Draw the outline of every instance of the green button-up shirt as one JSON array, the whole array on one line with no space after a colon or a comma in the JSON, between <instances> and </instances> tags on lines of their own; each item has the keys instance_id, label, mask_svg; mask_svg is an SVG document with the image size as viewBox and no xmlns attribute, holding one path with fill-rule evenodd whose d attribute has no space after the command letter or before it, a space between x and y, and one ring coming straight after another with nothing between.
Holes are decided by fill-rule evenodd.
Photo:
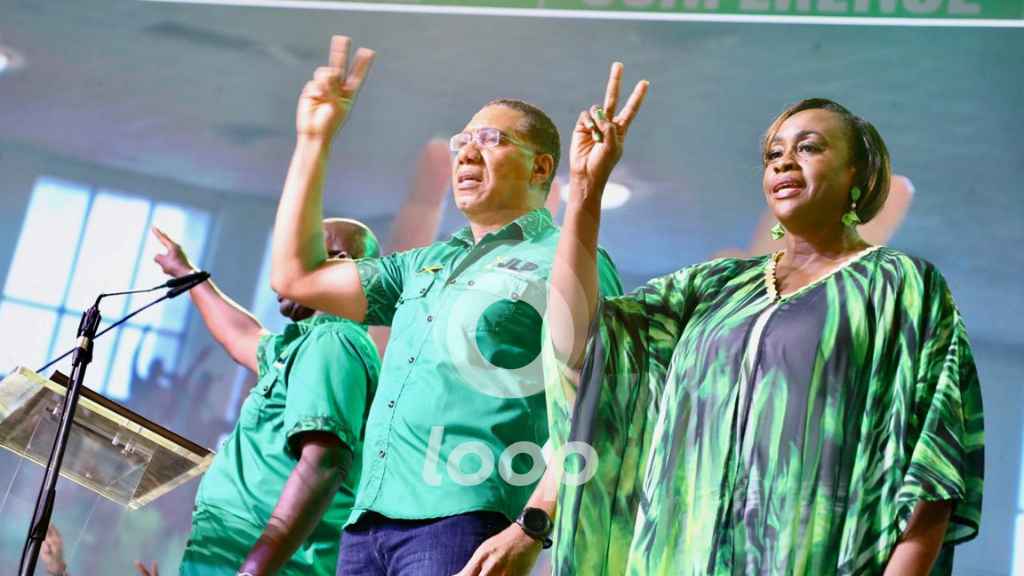
<instances>
[{"instance_id":1,"label":"green button-up shirt","mask_svg":"<svg viewBox=\"0 0 1024 576\"><path fill-rule=\"evenodd\" d=\"M181 574L222 574L226 567L236 571L262 531L300 455L297 437L306 431L332 432L354 452L351 469L317 528L286 565L285 574L334 575L341 530L350 513L360 475L362 432L367 409L375 391L379 370L378 352L363 326L333 316L319 315L287 326L283 334L263 336L258 345L259 380L243 404L237 424L203 478L198 491L190 541L181 565Z\"/></svg>"},{"instance_id":2,"label":"green button-up shirt","mask_svg":"<svg viewBox=\"0 0 1024 576\"><path fill-rule=\"evenodd\" d=\"M538 450L549 438L540 352L549 278L561 228L553 226L549 212L542 208L525 215L476 243L468 226L447 241L386 257L357 261L368 303L367 324L392 326L391 339L383 361L380 387L368 415L362 477L350 525L366 510L400 520L444 517L472 511L494 511L514 519L524 506L545 468ZM621 295L622 285L609 255L600 251L599 270L603 295ZM528 453L509 459L525 449L538 455L536 464Z\"/></svg>"}]
</instances>

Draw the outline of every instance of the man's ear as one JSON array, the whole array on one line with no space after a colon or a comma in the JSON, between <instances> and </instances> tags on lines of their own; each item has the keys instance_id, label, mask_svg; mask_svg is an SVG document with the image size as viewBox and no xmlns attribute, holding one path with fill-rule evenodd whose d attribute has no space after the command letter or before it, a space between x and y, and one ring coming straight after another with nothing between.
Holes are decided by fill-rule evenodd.
<instances>
[{"instance_id":1,"label":"man's ear","mask_svg":"<svg viewBox=\"0 0 1024 576\"><path fill-rule=\"evenodd\" d=\"M546 182L552 176L554 167L554 160L552 156L548 154L539 154L535 157L530 182L531 186L539 186Z\"/></svg>"}]
</instances>

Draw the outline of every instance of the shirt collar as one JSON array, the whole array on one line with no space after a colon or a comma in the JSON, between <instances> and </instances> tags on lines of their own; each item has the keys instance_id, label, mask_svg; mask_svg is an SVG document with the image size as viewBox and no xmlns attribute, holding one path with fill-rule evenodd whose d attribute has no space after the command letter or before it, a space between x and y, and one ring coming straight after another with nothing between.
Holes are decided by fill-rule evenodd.
<instances>
[{"instance_id":1,"label":"shirt collar","mask_svg":"<svg viewBox=\"0 0 1024 576\"><path fill-rule=\"evenodd\" d=\"M498 231L487 235L482 239L505 239L512 238L525 239L530 238L553 226L551 213L543 206L536 210L526 213L508 224ZM475 245L475 242L471 227L467 226L453 234L450 241L467 245L471 247Z\"/></svg>"}]
</instances>

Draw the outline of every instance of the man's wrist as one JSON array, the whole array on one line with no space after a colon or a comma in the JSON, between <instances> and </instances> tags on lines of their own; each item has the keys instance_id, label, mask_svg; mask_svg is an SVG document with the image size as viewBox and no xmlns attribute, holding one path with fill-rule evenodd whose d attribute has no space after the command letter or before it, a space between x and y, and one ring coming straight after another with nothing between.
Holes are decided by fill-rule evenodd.
<instances>
[{"instance_id":1,"label":"man's wrist","mask_svg":"<svg viewBox=\"0 0 1024 576\"><path fill-rule=\"evenodd\" d=\"M538 508L526 507L517 518L515 522L526 535L541 543L544 549L550 548L552 544L550 536L553 531L553 521L550 516L545 510Z\"/></svg>"},{"instance_id":2,"label":"man's wrist","mask_svg":"<svg viewBox=\"0 0 1024 576\"><path fill-rule=\"evenodd\" d=\"M173 275L174 278L180 278L180 277L199 272L202 270L194 266L184 267L180 270L176 270Z\"/></svg>"},{"instance_id":3,"label":"man's wrist","mask_svg":"<svg viewBox=\"0 0 1024 576\"><path fill-rule=\"evenodd\" d=\"M307 134L299 133L297 139L297 147L304 150L309 149L324 152L330 149L333 137L329 138L321 134Z\"/></svg>"},{"instance_id":4,"label":"man's wrist","mask_svg":"<svg viewBox=\"0 0 1024 576\"><path fill-rule=\"evenodd\" d=\"M519 533L524 540L529 543L529 547L538 546L545 549L544 541L533 536L526 532L521 525L517 523L513 523L513 527L517 528Z\"/></svg>"}]
</instances>

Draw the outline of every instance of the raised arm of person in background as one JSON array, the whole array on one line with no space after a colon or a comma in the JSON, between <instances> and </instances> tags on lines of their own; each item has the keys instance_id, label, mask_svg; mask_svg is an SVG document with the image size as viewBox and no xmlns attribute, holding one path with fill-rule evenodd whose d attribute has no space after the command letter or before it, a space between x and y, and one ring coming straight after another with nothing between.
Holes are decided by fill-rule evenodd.
<instances>
[{"instance_id":1,"label":"raised arm of person in background","mask_svg":"<svg viewBox=\"0 0 1024 576\"><path fill-rule=\"evenodd\" d=\"M429 141L420 152L414 171L411 187L396 215L384 244L384 255L418 248L434 243L438 232L443 205L451 184L451 172L452 156L447 142L437 139Z\"/></svg>"},{"instance_id":2,"label":"raised arm of person in background","mask_svg":"<svg viewBox=\"0 0 1024 576\"><path fill-rule=\"evenodd\" d=\"M561 185L558 179L553 180L546 200L544 206L550 212L553 222L557 224L559 215L561 208Z\"/></svg>"},{"instance_id":3,"label":"raised arm of person in background","mask_svg":"<svg viewBox=\"0 0 1024 576\"><path fill-rule=\"evenodd\" d=\"M322 229L323 211L323 187L333 139L347 118L376 55L372 50L360 47L353 60L351 69L347 68L351 40L342 36L333 36L328 66L318 68L301 93L296 116L297 142L282 194L275 222L272 249L271 285L276 292L305 306L358 322L365 318L367 303L356 265L350 260L329 260L325 249Z\"/></svg>"},{"instance_id":4,"label":"raised arm of person in background","mask_svg":"<svg viewBox=\"0 0 1024 576\"><path fill-rule=\"evenodd\" d=\"M255 317L220 291L211 279L189 290L190 297L200 313L209 331L234 361L257 374L257 348L260 337L268 333ZM154 259L166 274L177 277L197 271L179 244L154 225L151 231L167 251L162 254L158 254Z\"/></svg>"},{"instance_id":5,"label":"raised arm of person in background","mask_svg":"<svg viewBox=\"0 0 1024 576\"><path fill-rule=\"evenodd\" d=\"M622 155L624 139L629 126L639 110L648 87L648 81L640 81L621 112L616 115L623 65L615 62L612 66L603 108L596 105L581 113L573 131L570 149L570 175L569 192L561 234L552 271L548 310L551 339L558 358L572 368L578 368L581 364L591 322L597 307L599 296L597 259L598 237L602 193L614 167Z\"/></svg>"},{"instance_id":6,"label":"raised arm of person in background","mask_svg":"<svg viewBox=\"0 0 1024 576\"><path fill-rule=\"evenodd\" d=\"M901 226L911 206L915 192L915 187L908 177L900 175L892 175L890 182L890 190L885 204L879 213L868 222L857 227L857 231L864 240L874 245L885 245ZM714 253L712 258L733 258L744 259L776 252L785 248L785 241L781 239L772 239L770 230L778 223L770 209L766 208L753 233L749 248L724 248Z\"/></svg>"},{"instance_id":7,"label":"raised arm of person in background","mask_svg":"<svg viewBox=\"0 0 1024 576\"><path fill-rule=\"evenodd\" d=\"M435 242L437 236L444 204L451 182L451 170L452 156L447 142L436 139L428 142L420 153L415 168L411 187L396 215L385 241L383 254L390 254L427 246ZM392 330L386 326L370 326L368 330L382 359Z\"/></svg>"}]
</instances>

